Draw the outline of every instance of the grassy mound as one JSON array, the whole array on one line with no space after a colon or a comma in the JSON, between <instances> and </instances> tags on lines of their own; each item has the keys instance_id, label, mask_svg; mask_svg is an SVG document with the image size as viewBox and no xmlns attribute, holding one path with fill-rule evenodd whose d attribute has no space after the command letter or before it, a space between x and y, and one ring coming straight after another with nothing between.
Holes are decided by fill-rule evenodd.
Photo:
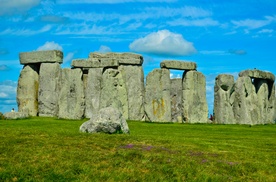
<instances>
[{"instance_id":1,"label":"grassy mound","mask_svg":"<svg viewBox=\"0 0 276 182\"><path fill-rule=\"evenodd\" d=\"M60 120L52 118L42 118L36 117L24 120L0 120L0 181L276 181L275 173L276 169L276 125L248 126L237 125L179 124L163 124L128 121L131 135L119 134L114 135L102 134L88 134L79 132L79 126L85 121L76 121Z\"/></svg>"}]
</instances>

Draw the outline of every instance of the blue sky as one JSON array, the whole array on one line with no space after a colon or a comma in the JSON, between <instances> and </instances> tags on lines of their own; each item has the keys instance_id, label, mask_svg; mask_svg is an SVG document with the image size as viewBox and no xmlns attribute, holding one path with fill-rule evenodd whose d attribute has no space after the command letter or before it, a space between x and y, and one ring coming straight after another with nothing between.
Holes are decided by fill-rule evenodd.
<instances>
[{"instance_id":1,"label":"blue sky","mask_svg":"<svg viewBox=\"0 0 276 182\"><path fill-rule=\"evenodd\" d=\"M212 112L213 96L213 88L215 77L219 74L224 73L233 74L236 78L239 71L255 68L276 73L276 0L158 0L37 0L0 0L0 112L6 112L16 107L16 88L21 66L18 59L19 52L53 49L58 49L64 51L64 62L61 67L70 67L71 59L82 58L87 58L90 52L110 52L135 52L143 55L145 60L143 65L145 74L158 67L160 62L168 59L193 61L197 63L199 71L206 75L206 84L207 96L210 113ZM180 76L183 72L172 72L172 77Z\"/></svg>"}]
</instances>

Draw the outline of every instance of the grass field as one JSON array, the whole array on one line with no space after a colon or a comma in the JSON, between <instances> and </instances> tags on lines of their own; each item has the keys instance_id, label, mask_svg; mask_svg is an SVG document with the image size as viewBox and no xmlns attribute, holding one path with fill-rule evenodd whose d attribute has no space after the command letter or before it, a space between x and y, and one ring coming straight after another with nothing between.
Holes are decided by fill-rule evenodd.
<instances>
[{"instance_id":1,"label":"grass field","mask_svg":"<svg viewBox=\"0 0 276 182\"><path fill-rule=\"evenodd\" d=\"M276 181L276 125L247 126L243 125L180 124L163 124L128 121L131 135L121 134L110 135L106 134L87 134L79 132L79 126L85 121L73 121L34 117L26 120L0 120L0 181Z\"/></svg>"}]
</instances>

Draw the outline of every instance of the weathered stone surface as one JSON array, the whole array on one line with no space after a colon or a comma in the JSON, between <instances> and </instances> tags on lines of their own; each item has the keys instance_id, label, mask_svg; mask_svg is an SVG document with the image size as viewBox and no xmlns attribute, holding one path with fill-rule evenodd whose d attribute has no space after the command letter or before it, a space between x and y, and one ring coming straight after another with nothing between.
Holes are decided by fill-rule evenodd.
<instances>
[{"instance_id":1,"label":"weathered stone surface","mask_svg":"<svg viewBox=\"0 0 276 182\"><path fill-rule=\"evenodd\" d=\"M123 117L121 112L117 109L112 107L108 107L106 108L102 108L99 112L98 114L94 115L93 116L90 120L84 123L80 126L80 130L81 132L92 133L96 133L101 132L110 134L119 133L130 133L128 125L126 121Z\"/></svg>"},{"instance_id":2,"label":"weathered stone surface","mask_svg":"<svg viewBox=\"0 0 276 182\"><path fill-rule=\"evenodd\" d=\"M62 63L63 61L63 52L56 50L51 50L49 51L40 51L26 52L20 53L20 64L24 64L24 65L28 64L39 63Z\"/></svg>"},{"instance_id":3,"label":"weathered stone surface","mask_svg":"<svg viewBox=\"0 0 276 182\"><path fill-rule=\"evenodd\" d=\"M86 118L90 118L94 115L99 112L100 106L101 91L102 75L103 69L101 68L94 68L88 70L87 84L87 88L85 94L85 100L86 104L85 115Z\"/></svg>"},{"instance_id":4,"label":"weathered stone surface","mask_svg":"<svg viewBox=\"0 0 276 182\"><path fill-rule=\"evenodd\" d=\"M59 112L58 116L59 118L70 119L81 119L84 115L85 104L84 95L84 87L82 79L82 73L81 69L63 69L62 72L60 82L59 104Z\"/></svg>"},{"instance_id":5,"label":"weathered stone surface","mask_svg":"<svg viewBox=\"0 0 276 182\"><path fill-rule=\"evenodd\" d=\"M170 90L171 98L171 119L173 122L177 122L182 123L182 114L183 110L182 103L182 79L180 78L174 78L176 79L171 79L171 92Z\"/></svg>"},{"instance_id":6,"label":"weathered stone surface","mask_svg":"<svg viewBox=\"0 0 276 182\"><path fill-rule=\"evenodd\" d=\"M275 92L275 87L273 82L269 79L265 79L255 78L252 81L252 78L246 76L242 76L238 78L238 79L235 85L234 102L233 107L234 115L237 124L247 124L252 125L273 123L274 118L275 96L274 98Z\"/></svg>"},{"instance_id":7,"label":"weathered stone surface","mask_svg":"<svg viewBox=\"0 0 276 182\"><path fill-rule=\"evenodd\" d=\"M246 77L244 76L242 77L238 77L237 81L236 81L234 89L235 91L235 98L233 106L234 116L237 124L248 124L252 125L253 124L257 124L261 116L261 114L256 106L257 106L257 97L255 88L251 81L250 77Z\"/></svg>"},{"instance_id":8,"label":"weathered stone surface","mask_svg":"<svg viewBox=\"0 0 276 182\"><path fill-rule=\"evenodd\" d=\"M72 60L71 65L71 67L76 68L100 68L101 66L99 59L89 58L91 59L76 59Z\"/></svg>"},{"instance_id":9,"label":"weathered stone surface","mask_svg":"<svg viewBox=\"0 0 276 182\"><path fill-rule=\"evenodd\" d=\"M122 65L118 68L122 74L124 81L126 85L128 104L128 113L129 117L126 119L135 120L143 120L144 114L144 75L143 70L141 66L135 66L131 65L125 66L126 65Z\"/></svg>"},{"instance_id":10,"label":"weathered stone surface","mask_svg":"<svg viewBox=\"0 0 276 182\"><path fill-rule=\"evenodd\" d=\"M145 97L145 112L147 117L150 121L161 122L170 122L171 120L171 108L170 87L170 74L169 70L165 69L154 69L153 71L148 74L146 78Z\"/></svg>"},{"instance_id":11,"label":"weathered stone surface","mask_svg":"<svg viewBox=\"0 0 276 182\"><path fill-rule=\"evenodd\" d=\"M192 62L181 61L171 60L165 60L160 63L160 67L163 68L171 69L182 70L196 70L197 66L196 63Z\"/></svg>"},{"instance_id":12,"label":"weathered stone surface","mask_svg":"<svg viewBox=\"0 0 276 182\"><path fill-rule=\"evenodd\" d=\"M183 82L182 86L183 94L183 118L184 122L189 123L206 123L208 120L208 109L206 97L206 81L205 77L202 73L195 71L188 71L183 74Z\"/></svg>"},{"instance_id":13,"label":"weathered stone surface","mask_svg":"<svg viewBox=\"0 0 276 182\"><path fill-rule=\"evenodd\" d=\"M4 114L4 117L9 120L22 119L24 119L30 116L26 113L22 112L8 112Z\"/></svg>"},{"instance_id":14,"label":"weathered stone surface","mask_svg":"<svg viewBox=\"0 0 276 182\"><path fill-rule=\"evenodd\" d=\"M113 58L105 58L101 59L91 58L88 59L76 59L72 61L71 66L74 68L97 68L114 67L118 67L119 65L119 61Z\"/></svg>"},{"instance_id":15,"label":"weathered stone surface","mask_svg":"<svg viewBox=\"0 0 276 182\"><path fill-rule=\"evenodd\" d=\"M234 75L221 74L216 77L216 79L214 89L214 120L216 123L225 124L235 124L236 122L235 120L232 106L234 101L233 96L234 98Z\"/></svg>"},{"instance_id":16,"label":"weathered stone surface","mask_svg":"<svg viewBox=\"0 0 276 182\"><path fill-rule=\"evenodd\" d=\"M123 78L122 74L119 70L110 68L109 68L105 70L104 70L102 78L101 91L100 104L100 108L103 108L111 106L118 109L119 111L123 113L124 118L128 119L129 115L128 110L128 102L126 85Z\"/></svg>"},{"instance_id":17,"label":"weathered stone surface","mask_svg":"<svg viewBox=\"0 0 276 182\"><path fill-rule=\"evenodd\" d=\"M31 64L33 65L26 65L21 72L20 75L18 82L17 91L17 98L18 110L19 112L23 112L28 114L31 116L37 116L38 112L38 97L39 77L38 73L39 71L39 65Z\"/></svg>"},{"instance_id":18,"label":"weathered stone surface","mask_svg":"<svg viewBox=\"0 0 276 182\"><path fill-rule=\"evenodd\" d=\"M132 53L90 53L89 58L96 58L101 60L104 59L115 59L119 61L119 64L136 65L142 65L143 63L143 57L141 55Z\"/></svg>"},{"instance_id":19,"label":"weathered stone surface","mask_svg":"<svg viewBox=\"0 0 276 182\"><path fill-rule=\"evenodd\" d=\"M40 67L39 78L39 85L38 100L39 116L51 116L49 117L57 116L59 108L58 103L59 87L59 79L61 75L61 69L59 63L42 63Z\"/></svg>"},{"instance_id":20,"label":"weathered stone surface","mask_svg":"<svg viewBox=\"0 0 276 182\"><path fill-rule=\"evenodd\" d=\"M245 76L247 76L253 78L267 79L273 81L273 82L275 81L275 77L273 73L272 75L272 73L259 70L246 70L239 73L239 75L240 77Z\"/></svg>"}]
</instances>

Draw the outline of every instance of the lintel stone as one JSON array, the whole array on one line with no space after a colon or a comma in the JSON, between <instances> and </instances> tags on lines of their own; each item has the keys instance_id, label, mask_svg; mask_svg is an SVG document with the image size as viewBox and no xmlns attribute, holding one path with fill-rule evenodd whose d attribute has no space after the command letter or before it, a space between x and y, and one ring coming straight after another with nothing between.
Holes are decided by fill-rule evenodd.
<instances>
[{"instance_id":1,"label":"lintel stone","mask_svg":"<svg viewBox=\"0 0 276 182\"><path fill-rule=\"evenodd\" d=\"M196 70L197 66L196 63L192 62L183 61L171 60L165 60L161 62L160 65L161 68L173 69L178 70Z\"/></svg>"},{"instance_id":2,"label":"lintel stone","mask_svg":"<svg viewBox=\"0 0 276 182\"><path fill-rule=\"evenodd\" d=\"M136 65L142 65L143 63L143 59L142 55L131 53L98 53L92 52L94 53L90 53L89 58L96 58L101 60L102 59L114 59L118 60L119 64Z\"/></svg>"},{"instance_id":3,"label":"lintel stone","mask_svg":"<svg viewBox=\"0 0 276 182\"><path fill-rule=\"evenodd\" d=\"M20 53L19 58L20 56L20 64L24 65L28 64L39 63L63 63L63 52L58 50L51 50L49 51L42 51L24 52Z\"/></svg>"},{"instance_id":4,"label":"lintel stone","mask_svg":"<svg viewBox=\"0 0 276 182\"><path fill-rule=\"evenodd\" d=\"M93 58L90 58L86 59L76 59L72 61L71 66L75 68L96 68L113 67L118 67L119 65L118 60L114 59L106 58L101 59Z\"/></svg>"},{"instance_id":5,"label":"lintel stone","mask_svg":"<svg viewBox=\"0 0 276 182\"><path fill-rule=\"evenodd\" d=\"M253 70L246 70L239 73L239 75L240 77L247 76L251 78L257 78L270 80L274 82L275 81L275 77L274 74L273 74L269 72L262 71L260 70L255 69Z\"/></svg>"}]
</instances>

